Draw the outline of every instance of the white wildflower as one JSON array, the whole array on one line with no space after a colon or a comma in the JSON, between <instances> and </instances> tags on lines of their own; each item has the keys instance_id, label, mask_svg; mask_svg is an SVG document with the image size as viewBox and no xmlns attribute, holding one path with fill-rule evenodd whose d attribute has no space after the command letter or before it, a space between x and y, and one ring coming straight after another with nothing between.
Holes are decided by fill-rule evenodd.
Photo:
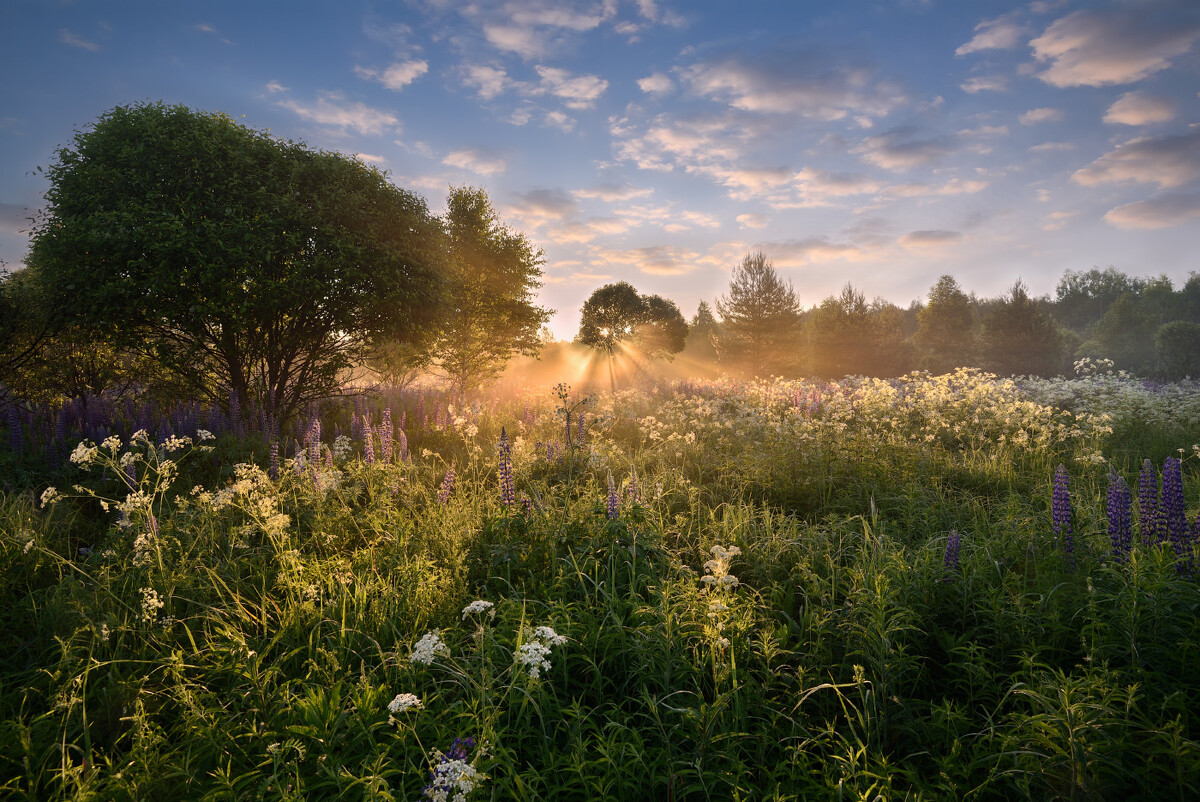
<instances>
[{"instance_id":1,"label":"white wildflower","mask_svg":"<svg viewBox=\"0 0 1200 802\"><path fill-rule=\"evenodd\" d=\"M448 648L442 640L439 631L433 630L425 634L412 649L410 656L410 662L431 665L437 656L448 656L450 653Z\"/></svg>"},{"instance_id":2,"label":"white wildflower","mask_svg":"<svg viewBox=\"0 0 1200 802\"><path fill-rule=\"evenodd\" d=\"M351 453L352 447L351 438L343 434L335 438L332 448L332 452L336 461L342 461Z\"/></svg>"},{"instance_id":3,"label":"white wildflower","mask_svg":"<svg viewBox=\"0 0 1200 802\"><path fill-rule=\"evenodd\" d=\"M142 587L140 590L143 596L141 605L142 609L142 619L146 621L154 621L157 616L159 610L165 606L165 602L160 597L155 589Z\"/></svg>"},{"instance_id":4,"label":"white wildflower","mask_svg":"<svg viewBox=\"0 0 1200 802\"><path fill-rule=\"evenodd\" d=\"M482 600L476 600L464 607L462 611L462 617L464 620L470 615L488 612L492 618L495 614L493 602Z\"/></svg>"},{"instance_id":5,"label":"white wildflower","mask_svg":"<svg viewBox=\"0 0 1200 802\"><path fill-rule=\"evenodd\" d=\"M201 442L204 442L210 440L214 440L215 436L210 432L204 429L198 429L196 433L196 439Z\"/></svg>"},{"instance_id":6,"label":"white wildflower","mask_svg":"<svg viewBox=\"0 0 1200 802\"><path fill-rule=\"evenodd\" d=\"M115 435L111 435L101 443L101 447L114 452L120 449L122 444L119 436Z\"/></svg>"},{"instance_id":7,"label":"white wildflower","mask_svg":"<svg viewBox=\"0 0 1200 802\"><path fill-rule=\"evenodd\" d=\"M423 705L419 697L410 693L403 693L395 696L393 700L388 705L388 709L392 714L401 713L411 709L420 709Z\"/></svg>"},{"instance_id":8,"label":"white wildflower","mask_svg":"<svg viewBox=\"0 0 1200 802\"><path fill-rule=\"evenodd\" d=\"M24 545L24 553L29 553L33 549L35 545L35 540L31 539Z\"/></svg>"},{"instance_id":9,"label":"white wildflower","mask_svg":"<svg viewBox=\"0 0 1200 802\"><path fill-rule=\"evenodd\" d=\"M538 678L542 669L547 671L552 667L548 659L551 649L540 641L531 641L520 646L514 656L518 665L527 668L531 678Z\"/></svg>"},{"instance_id":10,"label":"white wildflower","mask_svg":"<svg viewBox=\"0 0 1200 802\"><path fill-rule=\"evenodd\" d=\"M61 498L61 496L55 487L48 487L43 493L40 500L42 508L54 503Z\"/></svg>"},{"instance_id":11,"label":"white wildflower","mask_svg":"<svg viewBox=\"0 0 1200 802\"><path fill-rule=\"evenodd\" d=\"M95 457L98 450L95 446L88 446L86 440L78 444L72 453L69 458L71 462L87 468Z\"/></svg>"}]
</instances>

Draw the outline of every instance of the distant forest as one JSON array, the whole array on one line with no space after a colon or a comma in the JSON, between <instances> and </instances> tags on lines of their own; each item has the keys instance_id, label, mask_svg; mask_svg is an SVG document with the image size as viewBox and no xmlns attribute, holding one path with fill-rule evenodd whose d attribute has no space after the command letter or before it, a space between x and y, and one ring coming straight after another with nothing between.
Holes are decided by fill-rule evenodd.
<instances>
[{"instance_id":1,"label":"distant forest","mask_svg":"<svg viewBox=\"0 0 1200 802\"><path fill-rule=\"evenodd\" d=\"M1111 360L1111 370L1167 381L1200 377L1200 274L1195 273L1178 289L1168 277L1132 277L1113 268L1065 272L1053 296L1033 297L1019 280L1002 297L982 299L966 292L952 276L944 275L932 286L925 301L902 308L880 298L870 300L852 284L808 310L800 307L790 286L780 280L763 254L753 254L735 271L729 292L712 306L702 301L691 320L686 347L680 356L692 363L712 362L729 375L838 378L850 374L883 377L898 376L917 369L940 373L959 367L976 367L1002 375L1072 375L1078 359Z\"/></svg>"}]
</instances>

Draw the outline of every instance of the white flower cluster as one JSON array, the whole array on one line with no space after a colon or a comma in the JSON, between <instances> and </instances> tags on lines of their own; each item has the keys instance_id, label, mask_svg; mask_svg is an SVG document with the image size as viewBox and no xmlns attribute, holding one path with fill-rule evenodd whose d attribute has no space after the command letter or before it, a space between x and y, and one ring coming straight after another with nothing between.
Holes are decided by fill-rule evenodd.
<instances>
[{"instance_id":1,"label":"white flower cluster","mask_svg":"<svg viewBox=\"0 0 1200 802\"><path fill-rule=\"evenodd\" d=\"M425 634L412 649L409 658L411 662L427 665L431 665L437 656L448 656L450 652L448 648L442 640L438 631L434 630Z\"/></svg>"},{"instance_id":2,"label":"white flower cluster","mask_svg":"<svg viewBox=\"0 0 1200 802\"><path fill-rule=\"evenodd\" d=\"M531 633L530 638L518 648L514 654L515 661L518 665L527 669L531 678L539 678L541 671L548 671L552 668L549 658L552 647L565 644L567 640L564 636L559 635L551 628L547 626L539 626Z\"/></svg>"},{"instance_id":3,"label":"white flower cluster","mask_svg":"<svg viewBox=\"0 0 1200 802\"><path fill-rule=\"evenodd\" d=\"M341 462L345 460L352 450L351 438L344 434L336 437L331 450L336 461Z\"/></svg>"},{"instance_id":4,"label":"white flower cluster","mask_svg":"<svg viewBox=\"0 0 1200 802\"><path fill-rule=\"evenodd\" d=\"M740 583L737 577L729 573L729 564L732 558L741 554L740 548L735 545L727 549L719 545L714 545L711 552L715 557L705 563L704 567L708 573L700 579L708 587L723 588L734 588Z\"/></svg>"},{"instance_id":5,"label":"white flower cluster","mask_svg":"<svg viewBox=\"0 0 1200 802\"><path fill-rule=\"evenodd\" d=\"M54 503L62 497L55 487L48 487L43 493L40 500L42 508Z\"/></svg>"},{"instance_id":6,"label":"white flower cluster","mask_svg":"<svg viewBox=\"0 0 1200 802\"><path fill-rule=\"evenodd\" d=\"M465 802L469 794L473 791L481 777L473 766L461 759L450 759L435 749L431 754L434 759L440 761L434 772L431 785L426 788L424 793L431 802Z\"/></svg>"},{"instance_id":7,"label":"white flower cluster","mask_svg":"<svg viewBox=\"0 0 1200 802\"><path fill-rule=\"evenodd\" d=\"M141 605L142 609L142 619L149 622L155 620L159 610L165 606L165 602L160 597L155 589L142 587L140 590L143 596Z\"/></svg>"},{"instance_id":8,"label":"white flower cluster","mask_svg":"<svg viewBox=\"0 0 1200 802\"><path fill-rule=\"evenodd\" d=\"M423 705L419 697L410 693L403 693L395 696L393 700L388 704L388 709L391 714L396 714L405 712L411 709L420 709ZM389 718L390 723L393 720Z\"/></svg>"},{"instance_id":9,"label":"white flower cluster","mask_svg":"<svg viewBox=\"0 0 1200 802\"><path fill-rule=\"evenodd\" d=\"M87 469L96 457L99 448L93 446L89 446L85 441L79 443L71 454L69 458L72 463L78 464L82 468Z\"/></svg>"},{"instance_id":10,"label":"white flower cluster","mask_svg":"<svg viewBox=\"0 0 1200 802\"><path fill-rule=\"evenodd\" d=\"M494 605L492 602L483 600L476 600L464 607L462 611L462 618L465 620L469 615L480 614L485 612L489 613L490 618L495 616Z\"/></svg>"}]
</instances>

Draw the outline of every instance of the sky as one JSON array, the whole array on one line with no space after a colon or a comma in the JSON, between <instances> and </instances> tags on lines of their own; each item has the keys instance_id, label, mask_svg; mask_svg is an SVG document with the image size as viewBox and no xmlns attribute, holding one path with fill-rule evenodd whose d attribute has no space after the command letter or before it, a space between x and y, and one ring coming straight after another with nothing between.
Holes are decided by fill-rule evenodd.
<instances>
[{"instance_id":1,"label":"sky","mask_svg":"<svg viewBox=\"0 0 1200 802\"><path fill-rule=\"evenodd\" d=\"M998 297L1020 278L1035 295L1052 294L1064 271L1112 267L1134 276L1166 274L1179 287L1200 264L1200 3L1194 0L992 2L988 0L789 0L476 0L225 2L4 0L0 5L0 67L8 77L0 91L0 261L18 270L27 249L29 223L49 185L40 172L75 134L113 106L159 101L229 114L252 128L373 163L440 214L450 186L485 187L502 220L544 251L540 304L556 311L549 325L560 339L575 336L581 303L598 287L619 280L675 301L686 317L727 292L732 270L748 252L763 251L808 308L850 283L867 296L909 306L947 272L980 297Z\"/></svg>"}]
</instances>

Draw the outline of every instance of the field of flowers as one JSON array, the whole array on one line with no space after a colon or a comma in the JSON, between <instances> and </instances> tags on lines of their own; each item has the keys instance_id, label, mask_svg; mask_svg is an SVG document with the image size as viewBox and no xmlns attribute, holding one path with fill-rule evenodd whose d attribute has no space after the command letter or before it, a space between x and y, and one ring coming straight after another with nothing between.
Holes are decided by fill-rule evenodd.
<instances>
[{"instance_id":1,"label":"field of flowers","mask_svg":"<svg viewBox=\"0 0 1200 802\"><path fill-rule=\"evenodd\" d=\"M1200 592L1194 551L1200 528L1200 385L1151 385L1086 367L1076 380L1013 381L971 371L880 380L673 383L587 396L564 385L458 407L432 392L392 392L324 406L280 436L251 414L90 402L8 413L0 455L0 797L31 800L186 799L666 799L1197 799L1200 788Z\"/></svg>"}]
</instances>

